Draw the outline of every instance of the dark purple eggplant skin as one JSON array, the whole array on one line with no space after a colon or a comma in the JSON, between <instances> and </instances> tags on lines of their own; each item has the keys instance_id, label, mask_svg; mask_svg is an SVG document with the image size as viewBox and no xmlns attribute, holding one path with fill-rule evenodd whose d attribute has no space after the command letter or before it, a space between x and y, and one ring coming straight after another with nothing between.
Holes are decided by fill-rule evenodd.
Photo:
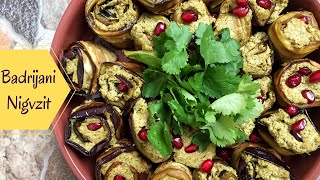
<instances>
[{"instance_id":1,"label":"dark purple eggplant skin","mask_svg":"<svg viewBox=\"0 0 320 180\"><path fill-rule=\"evenodd\" d=\"M242 158L240 158L238 167L237 172L238 172L238 176L239 180L243 180L252 179L250 178L249 177L247 166L245 162Z\"/></svg>"}]
</instances>

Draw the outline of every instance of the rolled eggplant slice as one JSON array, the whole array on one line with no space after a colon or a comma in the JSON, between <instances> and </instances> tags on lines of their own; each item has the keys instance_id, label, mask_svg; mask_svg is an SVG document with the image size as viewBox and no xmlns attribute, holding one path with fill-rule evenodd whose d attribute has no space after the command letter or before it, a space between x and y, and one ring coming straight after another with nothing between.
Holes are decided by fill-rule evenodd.
<instances>
[{"instance_id":1,"label":"rolled eggplant slice","mask_svg":"<svg viewBox=\"0 0 320 180\"><path fill-rule=\"evenodd\" d=\"M86 156L91 156L99 152L103 149L115 144L116 141L122 137L123 132L123 126L122 119L113 107L99 102L88 102L84 104L79 106L72 110L68 120L68 124L66 129L65 138L66 143Z\"/></svg>"},{"instance_id":2,"label":"rolled eggplant slice","mask_svg":"<svg viewBox=\"0 0 320 180\"><path fill-rule=\"evenodd\" d=\"M273 11L269 19L268 20L267 24L271 24L277 19L284 9L288 6L289 0L275 0L275 6Z\"/></svg>"},{"instance_id":3,"label":"rolled eggplant slice","mask_svg":"<svg viewBox=\"0 0 320 180\"><path fill-rule=\"evenodd\" d=\"M299 59L304 57L317 49L320 45L320 32L319 27L316 20L314 16L311 12L305 11L297 11L295 12L290 12L286 14L279 17L269 28L268 32L269 36L273 43L275 48L277 49L279 53L282 58L282 60L287 62L295 59Z\"/></svg>"},{"instance_id":4,"label":"rolled eggplant slice","mask_svg":"<svg viewBox=\"0 0 320 180\"><path fill-rule=\"evenodd\" d=\"M65 70L69 78L66 78L72 88L74 87L78 94L93 94L97 92L97 83L99 75L100 68L102 63L107 62L114 62L117 58L115 54L101 45L96 43L85 41L80 41L72 43L69 47L60 54L60 59Z\"/></svg>"},{"instance_id":5,"label":"rolled eggplant slice","mask_svg":"<svg viewBox=\"0 0 320 180\"><path fill-rule=\"evenodd\" d=\"M142 98L138 98L133 107L133 109L129 122L132 136L138 150L146 157L154 163L158 163L163 162L169 159L170 155L166 157L162 156L159 151L152 146L150 142L142 140L139 137L139 132L144 129L148 130L150 126L149 117L148 105L144 99Z\"/></svg>"},{"instance_id":6,"label":"rolled eggplant slice","mask_svg":"<svg viewBox=\"0 0 320 180\"><path fill-rule=\"evenodd\" d=\"M142 14L137 23L133 27L131 31L131 35L134 41L134 42L136 49L140 49L150 51L154 50L153 49L153 39L154 37L160 35L157 33L162 32L157 29L161 28L161 26L161 25L166 27L169 26L170 21L165 17L160 15L152 15L147 13L143 13L145 14ZM163 26L162 28L165 29Z\"/></svg>"},{"instance_id":7,"label":"rolled eggplant slice","mask_svg":"<svg viewBox=\"0 0 320 180\"><path fill-rule=\"evenodd\" d=\"M224 162L220 160L216 160L215 159L213 168L212 168L210 173L204 173L197 169L193 171L193 179L196 180L238 180L237 173L233 168L229 166Z\"/></svg>"},{"instance_id":8,"label":"rolled eggplant slice","mask_svg":"<svg viewBox=\"0 0 320 180\"><path fill-rule=\"evenodd\" d=\"M285 153L284 155L288 155L309 153L317 150L320 146L320 135L309 116L303 113L301 113L291 118L289 114L284 111L283 109L279 109L268 117L263 118L259 120L259 124L260 123L267 128L260 128L259 132L266 141L276 150L283 154L281 150L279 151L279 147L291 152L293 153L289 154ZM275 141L276 145L273 143Z\"/></svg>"},{"instance_id":9,"label":"rolled eggplant slice","mask_svg":"<svg viewBox=\"0 0 320 180\"><path fill-rule=\"evenodd\" d=\"M255 80L255 82L259 83L261 87L260 88L260 94L258 97L258 101L262 103L263 105L263 111L260 113L262 114L272 108L273 105L276 101L276 96L274 90L273 82L272 77L266 76L265 77Z\"/></svg>"},{"instance_id":10,"label":"rolled eggplant slice","mask_svg":"<svg viewBox=\"0 0 320 180\"><path fill-rule=\"evenodd\" d=\"M274 84L276 88L277 98L279 103L282 107L286 107L289 105L293 105L298 107L302 109L305 108L317 107L320 106L320 82L319 84L320 75L319 77L320 64L316 62L309 59L302 59L300 60L296 60L292 62L276 72L274 75Z\"/></svg>"},{"instance_id":11,"label":"rolled eggplant slice","mask_svg":"<svg viewBox=\"0 0 320 180\"><path fill-rule=\"evenodd\" d=\"M162 14L167 15L169 11L170 13L171 11L169 10L173 9L178 6L184 1L182 0L138 0L146 9L152 13L157 14Z\"/></svg>"},{"instance_id":12,"label":"rolled eggplant slice","mask_svg":"<svg viewBox=\"0 0 320 180\"><path fill-rule=\"evenodd\" d=\"M96 159L95 175L97 180L103 180L101 179L109 180L120 179L137 180L148 179L150 173L151 165L143 159L135 149L133 145L129 143L124 143L120 144L116 144L114 147L107 150L101 155Z\"/></svg>"},{"instance_id":13,"label":"rolled eggplant slice","mask_svg":"<svg viewBox=\"0 0 320 180\"><path fill-rule=\"evenodd\" d=\"M245 73L253 75L254 77L258 77L267 76L271 74L274 60L274 55L273 46L272 46L266 33L262 32L259 32L254 35L250 37L249 41L242 47L241 46L240 51L243 57L243 70Z\"/></svg>"},{"instance_id":14,"label":"rolled eggplant slice","mask_svg":"<svg viewBox=\"0 0 320 180\"><path fill-rule=\"evenodd\" d=\"M151 180L156 180L171 179L175 179L180 180L178 179L185 180L192 180L192 176L189 168L182 164L175 162L171 161L169 161L161 164L157 167L150 179Z\"/></svg>"},{"instance_id":15,"label":"rolled eggplant slice","mask_svg":"<svg viewBox=\"0 0 320 180\"><path fill-rule=\"evenodd\" d=\"M131 46L132 42L130 35L130 31L133 26L137 21L139 17L139 11L134 1L130 0L124 0L120 1L116 0L107 0L109 1L101 0L88 0L85 7L85 15L88 23L91 29L101 38L118 48L127 48Z\"/></svg>"},{"instance_id":16,"label":"rolled eggplant slice","mask_svg":"<svg viewBox=\"0 0 320 180\"><path fill-rule=\"evenodd\" d=\"M190 0L181 4L172 15L172 20L180 24L188 25L189 27L190 32L195 32L195 31L201 23L203 23L211 25L215 20L210 14L205 4L200 0ZM195 17L191 22L183 20L183 15L188 13L191 14Z\"/></svg>"},{"instance_id":17,"label":"rolled eggplant slice","mask_svg":"<svg viewBox=\"0 0 320 180\"><path fill-rule=\"evenodd\" d=\"M199 168L203 161L207 160L208 159L213 159L216 153L216 147L213 143L209 144L206 150L202 152L200 152L197 145L191 143L193 134L194 134L192 131L187 128L185 128L183 132L185 133L181 136L181 138L183 143L183 147L180 149L174 148L174 154L173 159L177 162L185 165L191 168Z\"/></svg>"},{"instance_id":18,"label":"rolled eggplant slice","mask_svg":"<svg viewBox=\"0 0 320 180\"><path fill-rule=\"evenodd\" d=\"M141 89L143 85L143 79L137 74L116 63L104 63L101 68L99 80L100 90L102 96L107 102L117 106L123 108L126 102L132 99L137 99L141 94Z\"/></svg>"},{"instance_id":19,"label":"rolled eggplant slice","mask_svg":"<svg viewBox=\"0 0 320 180\"><path fill-rule=\"evenodd\" d=\"M268 21L274 11L276 5L276 1L278 0L270 0L270 6L263 7L259 5L260 3L258 2L262 0L248 0L249 3L251 8L253 11L254 18L256 23L260 26L264 26Z\"/></svg>"}]
</instances>

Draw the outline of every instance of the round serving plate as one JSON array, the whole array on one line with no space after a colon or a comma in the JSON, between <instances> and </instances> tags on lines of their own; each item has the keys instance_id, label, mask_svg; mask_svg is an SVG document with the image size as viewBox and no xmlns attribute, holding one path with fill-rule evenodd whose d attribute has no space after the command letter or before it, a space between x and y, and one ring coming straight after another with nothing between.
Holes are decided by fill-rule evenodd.
<instances>
[{"instance_id":1,"label":"round serving plate","mask_svg":"<svg viewBox=\"0 0 320 180\"><path fill-rule=\"evenodd\" d=\"M84 10L86 0L72 0L64 14L57 29L52 45L51 54L58 66L59 65L57 57L66 46L72 42L80 40L90 40L94 38L94 36L87 24L85 19ZM78 105L79 105L79 101L74 97L65 109L68 98L67 99L63 106L60 110L52 124L53 131L58 145L66 161L78 179L85 179L89 180L94 179L94 171L95 157L91 158L85 157L68 146L64 142L66 123L67 125L67 119L72 109ZM308 155L296 156L287 160L296 179L316 180L319 175L320 177L320 149ZM314 13L319 23L320 23L320 0L290 0L288 9L292 10L301 9L309 10ZM310 113L313 120L319 129L320 127L320 108L313 108ZM320 62L320 49L309 56L312 59ZM66 110L62 113L63 108Z\"/></svg>"}]
</instances>

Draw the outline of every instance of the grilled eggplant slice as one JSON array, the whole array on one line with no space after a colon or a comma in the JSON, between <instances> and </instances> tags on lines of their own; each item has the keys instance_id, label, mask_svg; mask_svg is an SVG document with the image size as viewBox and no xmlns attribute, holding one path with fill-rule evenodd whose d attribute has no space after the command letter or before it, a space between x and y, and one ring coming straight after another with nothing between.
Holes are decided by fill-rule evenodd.
<instances>
[{"instance_id":1,"label":"grilled eggplant slice","mask_svg":"<svg viewBox=\"0 0 320 180\"><path fill-rule=\"evenodd\" d=\"M85 7L85 15L88 23L91 29L101 38L118 48L129 48L133 44L130 35L130 31L135 23L136 23L139 17L139 11L134 1L130 0L124 0L120 1L116 0L88 0Z\"/></svg>"},{"instance_id":2,"label":"grilled eggplant slice","mask_svg":"<svg viewBox=\"0 0 320 180\"><path fill-rule=\"evenodd\" d=\"M104 63L101 68L99 80L100 90L102 96L107 102L117 106L123 108L127 101L139 98L141 94L141 89L143 85L143 79L137 74L118 64L114 63Z\"/></svg>"},{"instance_id":3,"label":"grilled eggplant slice","mask_svg":"<svg viewBox=\"0 0 320 180\"><path fill-rule=\"evenodd\" d=\"M170 10L175 8L175 7L179 6L180 3L184 1L182 0L138 0L146 9L152 13L158 14L162 14L167 15L168 12L170 12Z\"/></svg>"},{"instance_id":4,"label":"grilled eggplant slice","mask_svg":"<svg viewBox=\"0 0 320 180\"><path fill-rule=\"evenodd\" d=\"M276 72L274 75L274 84L276 88L277 99L279 103L282 107L286 107L289 105L293 105L298 107L302 109L307 108L316 107L320 106L320 64L316 62L309 59L302 59L300 60L296 60L292 62Z\"/></svg>"},{"instance_id":5,"label":"grilled eggplant slice","mask_svg":"<svg viewBox=\"0 0 320 180\"><path fill-rule=\"evenodd\" d=\"M69 45L67 49L63 51L60 55L60 59L65 70L68 77L70 78L66 78L71 88L75 88L74 90L80 95L93 94L97 92L97 87L100 68L102 63L107 62L114 62L117 58L115 54L101 45L96 43L85 41L79 41L73 43Z\"/></svg>"},{"instance_id":6,"label":"grilled eggplant slice","mask_svg":"<svg viewBox=\"0 0 320 180\"><path fill-rule=\"evenodd\" d=\"M192 180L192 176L189 168L182 164L176 162L170 161L160 164L156 169L150 179L151 180L156 180L171 179Z\"/></svg>"},{"instance_id":7,"label":"grilled eggplant slice","mask_svg":"<svg viewBox=\"0 0 320 180\"><path fill-rule=\"evenodd\" d=\"M124 141L119 142L113 147L107 150L101 155L96 159L95 175L97 180L101 180L103 179L107 180L120 179L124 179L137 180L148 179L150 174L151 164L144 160L140 155L135 149L132 143Z\"/></svg>"},{"instance_id":8,"label":"grilled eggplant slice","mask_svg":"<svg viewBox=\"0 0 320 180\"><path fill-rule=\"evenodd\" d=\"M197 169L193 171L193 179L196 180L213 180L211 179L220 180L238 180L237 176L237 172L231 167L227 165L224 161L215 159L217 160L214 160L214 165L210 173L204 173Z\"/></svg>"},{"instance_id":9,"label":"grilled eggplant slice","mask_svg":"<svg viewBox=\"0 0 320 180\"><path fill-rule=\"evenodd\" d=\"M317 49L320 45L320 30L316 20L314 16L311 12L305 11L298 11L294 12L290 12L286 14L279 17L269 28L268 32L269 36L273 43L275 48L277 49L283 61L288 62L293 60L302 58L306 56Z\"/></svg>"},{"instance_id":10,"label":"grilled eggplant slice","mask_svg":"<svg viewBox=\"0 0 320 180\"><path fill-rule=\"evenodd\" d=\"M71 114L69 117L68 124L66 129L65 138L65 142L81 153L86 156L91 156L112 145L119 139L123 136L123 125L121 117L113 107L100 102L87 102L79 106L72 110Z\"/></svg>"},{"instance_id":11,"label":"grilled eggplant slice","mask_svg":"<svg viewBox=\"0 0 320 180\"><path fill-rule=\"evenodd\" d=\"M290 115L281 108L267 117L258 120L258 125L259 133L264 140L279 153L287 156L290 155L309 153L317 150L320 146L320 135L312 121L306 112L304 111L294 117L290 117Z\"/></svg>"}]
</instances>

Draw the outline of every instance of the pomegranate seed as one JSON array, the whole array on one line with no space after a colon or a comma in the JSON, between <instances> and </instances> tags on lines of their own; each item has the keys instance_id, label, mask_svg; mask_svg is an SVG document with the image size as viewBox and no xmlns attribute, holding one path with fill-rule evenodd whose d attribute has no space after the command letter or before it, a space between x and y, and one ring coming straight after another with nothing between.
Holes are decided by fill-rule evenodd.
<instances>
[{"instance_id":1,"label":"pomegranate seed","mask_svg":"<svg viewBox=\"0 0 320 180\"><path fill-rule=\"evenodd\" d=\"M225 161L227 161L229 159L230 155L228 151L227 150L223 150L219 153L219 157Z\"/></svg>"},{"instance_id":2,"label":"pomegranate seed","mask_svg":"<svg viewBox=\"0 0 320 180\"><path fill-rule=\"evenodd\" d=\"M188 11L183 12L181 16L181 18L185 24L189 24L193 22L198 20L198 14L195 12L191 10L186 10Z\"/></svg>"},{"instance_id":3,"label":"pomegranate seed","mask_svg":"<svg viewBox=\"0 0 320 180\"><path fill-rule=\"evenodd\" d=\"M159 22L156 26L154 30L154 34L157 36L161 36L159 35L164 32L166 30L167 26L165 23L161 22Z\"/></svg>"},{"instance_id":4,"label":"pomegranate seed","mask_svg":"<svg viewBox=\"0 0 320 180\"><path fill-rule=\"evenodd\" d=\"M185 148L185 152L187 153L191 153L195 152L200 148L198 146L194 144L191 144Z\"/></svg>"},{"instance_id":5,"label":"pomegranate seed","mask_svg":"<svg viewBox=\"0 0 320 180\"><path fill-rule=\"evenodd\" d=\"M118 90L122 92L127 92L128 90L128 89L127 85L123 82L122 82L118 84Z\"/></svg>"},{"instance_id":6,"label":"pomegranate seed","mask_svg":"<svg viewBox=\"0 0 320 180\"><path fill-rule=\"evenodd\" d=\"M313 72L307 67L302 67L304 68L300 68L298 72L302 75L309 75Z\"/></svg>"},{"instance_id":7,"label":"pomegranate seed","mask_svg":"<svg viewBox=\"0 0 320 180\"><path fill-rule=\"evenodd\" d=\"M320 81L320 70L318 70L314 72L310 75L309 80L310 83L319 83Z\"/></svg>"},{"instance_id":8,"label":"pomegranate seed","mask_svg":"<svg viewBox=\"0 0 320 180\"><path fill-rule=\"evenodd\" d=\"M138 137L143 141L147 141L148 140L147 136L148 134L147 129L144 129L144 128L140 130L138 134Z\"/></svg>"},{"instance_id":9,"label":"pomegranate seed","mask_svg":"<svg viewBox=\"0 0 320 180\"><path fill-rule=\"evenodd\" d=\"M95 131L101 128L102 126L102 124L96 123L91 123L87 125L87 128L91 131Z\"/></svg>"},{"instance_id":10,"label":"pomegranate seed","mask_svg":"<svg viewBox=\"0 0 320 180\"><path fill-rule=\"evenodd\" d=\"M294 132L292 129L290 132L290 134L294 136L295 139L301 142L303 142L303 138L302 137L298 132Z\"/></svg>"},{"instance_id":11,"label":"pomegranate seed","mask_svg":"<svg viewBox=\"0 0 320 180\"><path fill-rule=\"evenodd\" d=\"M125 180L126 178L120 175L116 175L114 178L114 180Z\"/></svg>"},{"instance_id":12,"label":"pomegranate seed","mask_svg":"<svg viewBox=\"0 0 320 180\"><path fill-rule=\"evenodd\" d=\"M295 133L297 133L304 129L307 123L307 120L304 118L300 120L291 125L291 130Z\"/></svg>"},{"instance_id":13,"label":"pomegranate seed","mask_svg":"<svg viewBox=\"0 0 320 180\"><path fill-rule=\"evenodd\" d=\"M300 18L300 20L307 24L308 24L308 17L306 16L304 16Z\"/></svg>"},{"instance_id":14,"label":"pomegranate seed","mask_svg":"<svg viewBox=\"0 0 320 180\"><path fill-rule=\"evenodd\" d=\"M260 142L261 140L262 139L253 133L249 136L250 141L254 143Z\"/></svg>"},{"instance_id":15,"label":"pomegranate seed","mask_svg":"<svg viewBox=\"0 0 320 180\"><path fill-rule=\"evenodd\" d=\"M290 105L286 107L285 110L290 116L294 116L298 114L298 108L296 106Z\"/></svg>"},{"instance_id":16,"label":"pomegranate seed","mask_svg":"<svg viewBox=\"0 0 320 180\"><path fill-rule=\"evenodd\" d=\"M248 1L246 0L236 0L236 2L237 6L241 7L245 7L248 6Z\"/></svg>"},{"instance_id":17,"label":"pomegranate seed","mask_svg":"<svg viewBox=\"0 0 320 180\"><path fill-rule=\"evenodd\" d=\"M214 161L210 159L208 159L204 161L203 162L200 166L200 171L206 173L210 173L212 168L213 168L214 164Z\"/></svg>"},{"instance_id":18,"label":"pomegranate seed","mask_svg":"<svg viewBox=\"0 0 320 180\"><path fill-rule=\"evenodd\" d=\"M244 17L248 14L249 10L249 8L247 7L238 7L240 6L236 7L237 8L233 9L233 14L238 17L240 18Z\"/></svg>"},{"instance_id":19,"label":"pomegranate seed","mask_svg":"<svg viewBox=\"0 0 320 180\"><path fill-rule=\"evenodd\" d=\"M301 83L301 80L302 78L300 74L295 74L289 77L288 78L286 81L286 85L291 88L293 88L297 86Z\"/></svg>"},{"instance_id":20,"label":"pomegranate seed","mask_svg":"<svg viewBox=\"0 0 320 180\"><path fill-rule=\"evenodd\" d=\"M271 1L269 0L257 0L256 3L261 7L265 9L270 9L271 7Z\"/></svg>"},{"instance_id":21,"label":"pomegranate seed","mask_svg":"<svg viewBox=\"0 0 320 180\"><path fill-rule=\"evenodd\" d=\"M180 135L175 135L172 140L172 146L176 148L177 149L181 149L182 148L184 144L183 145L183 141Z\"/></svg>"},{"instance_id":22,"label":"pomegranate seed","mask_svg":"<svg viewBox=\"0 0 320 180\"><path fill-rule=\"evenodd\" d=\"M264 102L264 98L260 96L258 98L257 96L258 102L259 102L263 104Z\"/></svg>"},{"instance_id":23,"label":"pomegranate seed","mask_svg":"<svg viewBox=\"0 0 320 180\"><path fill-rule=\"evenodd\" d=\"M307 99L308 100L308 104L312 104L315 100L315 98L314 93L310 90L303 90L301 93L303 97Z\"/></svg>"},{"instance_id":24,"label":"pomegranate seed","mask_svg":"<svg viewBox=\"0 0 320 180\"><path fill-rule=\"evenodd\" d=\"M216 13L211 13L211 16L216 19L217 17L218 19L218 14Z\"/></svg>"}]
</instances>

